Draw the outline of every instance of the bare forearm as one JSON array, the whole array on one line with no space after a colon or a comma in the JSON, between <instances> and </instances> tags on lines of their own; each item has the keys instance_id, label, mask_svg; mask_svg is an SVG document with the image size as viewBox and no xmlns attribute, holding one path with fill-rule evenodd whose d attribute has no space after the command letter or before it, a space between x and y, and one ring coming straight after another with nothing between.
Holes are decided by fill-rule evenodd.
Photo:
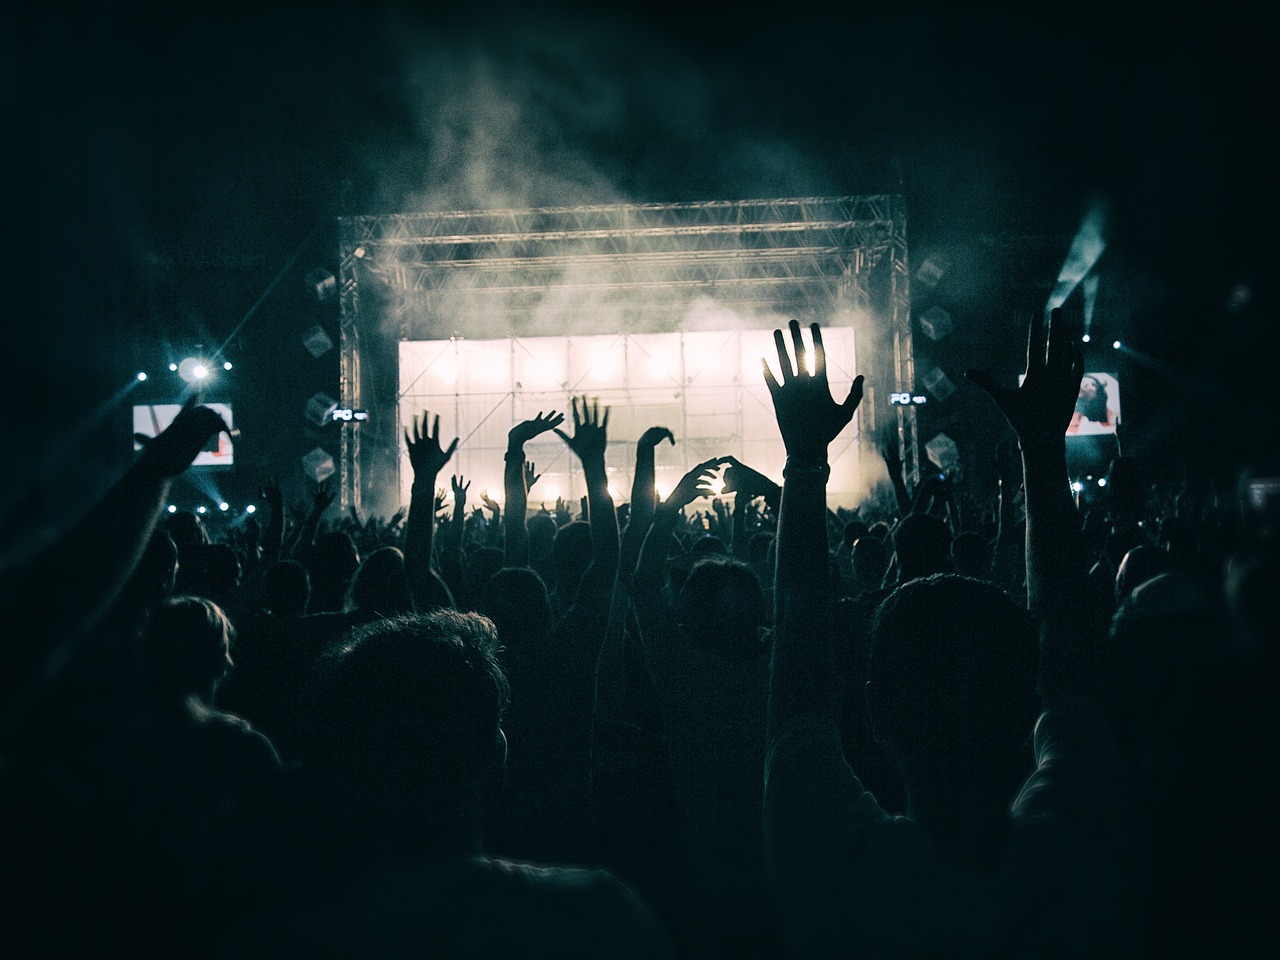
<instances>
[{"instance_id":1,"label":"bare forearm","mask_svg":"<svg viewBox=\"0 0 1280 960\"><path fill-rule=\"evenodd\" d=\"M827 569L825 502L825 478L812 468L798 469L784 481L777 536L775 636L769 706L769 737L775 737L788 720L805 712L834 720L836 699L835 660L827 627L827 608L830 601L830 586Z\"/></svg>"},{"instance_id":2,"label":"bare forearm","mask_svg":"<svg viewBox=\"0 0 1280 960\"><path fill-rule=\"evenodd\" d=\"M527 494L524 484L524 456L522 448L507 451L504 469L504 491L506 519L503 531L504 563L509 567L527 566L529 562L529 545L526 521L527 513Z\"/></svg>"}]
</instances>

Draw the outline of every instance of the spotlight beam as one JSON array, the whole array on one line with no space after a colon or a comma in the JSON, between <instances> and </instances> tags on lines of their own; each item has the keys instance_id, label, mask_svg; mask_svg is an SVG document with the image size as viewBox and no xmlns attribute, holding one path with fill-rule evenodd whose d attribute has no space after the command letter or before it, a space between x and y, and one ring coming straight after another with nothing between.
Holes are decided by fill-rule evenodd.
<instances>
[{"instance_id":1,"label":"spotlight beam","mask_svg":"<svg viewBox=\"0 0 1280 960\"><path fill-rule=\"evenodd\" d=\"M1087 211L1071 244L1055 285L1046 305L1046 314L1054 308L1061 307L1093 267L1106 249L1106 243L1104 238L1105 214L1101 204L1096 204ZM1090 321L1092 317L1092 297L1086 308ZM1092 293L1096 298L1096 281Z\"/></svg>"}]
</instances>

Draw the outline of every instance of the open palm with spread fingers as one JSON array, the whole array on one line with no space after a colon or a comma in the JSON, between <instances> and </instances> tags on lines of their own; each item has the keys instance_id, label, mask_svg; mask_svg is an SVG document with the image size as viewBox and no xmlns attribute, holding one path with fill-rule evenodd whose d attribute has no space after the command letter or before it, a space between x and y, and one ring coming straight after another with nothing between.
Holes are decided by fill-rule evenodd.
<instances>
[{"instance_id":1,"label":"open palm with spread fingers","mask_svg":"<svg viewBox=\"0 0 1280 960\"><path fill-rule=\"evenodd\" d=\"M762 359L765 379L772 397L777 421L789 458L825 460L828 445L850 423L862 397L864 377L855 377L845 401L838 403L832 398L828 380L826 356L819 324L810 324L812 343L812 365L808 361L809 350L805 347L799 322L793 319L788 324L795 356L793 361L788 351L782 330L773 331L782 381L773 374L766 359Z\"/></svg>"}]
</instances>

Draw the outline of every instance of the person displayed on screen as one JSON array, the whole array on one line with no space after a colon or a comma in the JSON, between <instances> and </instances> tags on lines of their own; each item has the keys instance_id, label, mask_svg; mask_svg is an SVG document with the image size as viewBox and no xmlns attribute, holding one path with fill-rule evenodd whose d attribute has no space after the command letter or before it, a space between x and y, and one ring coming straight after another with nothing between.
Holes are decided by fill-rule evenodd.
<instances>
[{"instance_id":1,"label":"person displayed on screen","mask_svg":"<svg viewBox=\"0 0 1280 960\"><path fill-rule=\"evenodd\" d=\"M1106 432L1114 432L1118 419L1118 415L1112 404L1105 380L1093 374L1087 374L1082 378L1073 415L1067 429L1067 434L1082 434Z\"/></svg>"}]
</instances>

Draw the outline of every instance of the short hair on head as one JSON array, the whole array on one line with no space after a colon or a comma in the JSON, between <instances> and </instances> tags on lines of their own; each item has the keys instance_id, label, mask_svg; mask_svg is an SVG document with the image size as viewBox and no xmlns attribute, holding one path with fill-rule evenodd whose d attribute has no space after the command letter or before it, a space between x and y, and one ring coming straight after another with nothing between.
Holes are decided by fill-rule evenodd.
<instances>
[{"instance_id":1,"label":"short hair on head","mask_svg":"<svg viewBox=\"0 0 1280 960\"><path fill-rule=\"evenodd\" d=\"M352 631L322 657L306 697L312 732L301 751L306 764L339 771L362 782L394 784L409 780L449 794L483 773L493 763L493 748L510 695L508 682L494 655L496 631L492 622L478 613L441 609L423 614L406 614L378 620Z\"/></svg>"},{"instance_id":2,"label":"short hair on head","mask_svg":"<svg viewBox=\"0 0 1280 960\"><path fill-rule=\"evenodd\" d=\"M1038 639L1031 616L994 583L956 574L937 574L909 581L893 591L876 607L871 626L872 642L869 675L874 687L870 700L877 732L896 755L929 760L972 760L1017 748L1029 739L1039 707L1037 687Z\"/></svg>"},{"instance_id":3,"label":"short hair on head","mask_svg":"<svg viewBox=\"0 0 1280 960\"><path fill-rule=\"evenodd\" d=\"M766 625L766 606L762 586L753 569L741 561L727 557L708 555L694 562L681 585L676 601L677 619L686 636L709 641L727 653L740 654L751 660L759 651L758 640L759 628Z\"/></svg>"},{"instance_id":4,"label":"short hair on head","mask_svg":"<svg viewBox=\"0 0 1280 960\"><path fill-rule=\"evenodd\" d=\"M900 573L904 579L944 572L950 572L954 569L951 554L952 534L946 523L941 518L925 513L914 513L904 517L892 530L892 542Z\"/></svg>"}]
</instances>

